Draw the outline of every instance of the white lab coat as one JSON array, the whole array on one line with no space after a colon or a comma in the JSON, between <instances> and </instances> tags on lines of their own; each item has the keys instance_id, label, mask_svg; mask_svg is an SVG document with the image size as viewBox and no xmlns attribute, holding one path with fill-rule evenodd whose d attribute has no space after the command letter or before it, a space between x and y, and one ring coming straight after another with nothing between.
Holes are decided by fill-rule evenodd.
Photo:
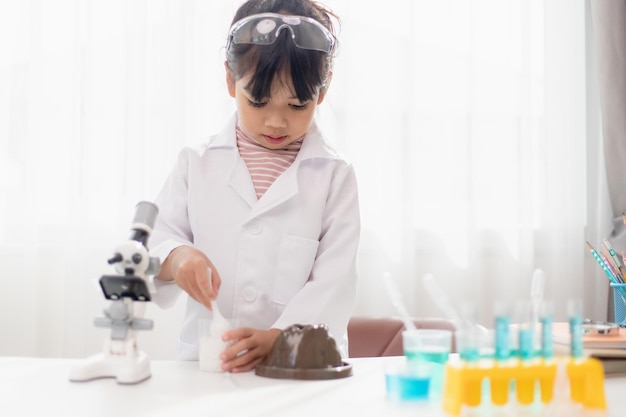
<instances>
[{"instance_id":1,"label":"white lab coat","mask_svg":"<svg viewBox=\"0 0 626 417\"><path fill-rule=\"evenodd\" d=\"M247 168L237 149L235 130L237 119L235 115L222 132L198 147L183 149L155 202L160 210L149 243L152 256L158 256L162 262L174 248L180 245L192 245L207 255L219 272L222 282L217 300L220 311L235 327L272 328L283 329L293 324L326 324L342 355L347 357L347 325L356 295L356 260L360 228L357 185L353 167L341 158L326 142L314 123L305 138L295 161L258 200ZM186 314L178 345L178 359L197 360L198 318L212 315L202 305L188 297ZM165 308L173 305L181 291L175 283L155 279L154 302Z\"/></svg>"}]
</instances>

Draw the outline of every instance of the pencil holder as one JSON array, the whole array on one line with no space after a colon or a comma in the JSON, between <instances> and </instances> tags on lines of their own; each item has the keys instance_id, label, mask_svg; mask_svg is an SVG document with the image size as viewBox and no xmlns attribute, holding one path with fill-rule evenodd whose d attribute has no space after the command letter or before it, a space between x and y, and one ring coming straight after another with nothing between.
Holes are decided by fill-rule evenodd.
<instances>
[{"instance_id":1,"label":"pencil holder","mask_svg":"<svg viewBox=\"0 0 626 417\"><path fill-rule=\"evenodd\" d=\"M614 321L619 324L624 323L626 319L626 298L623 293L626 293L626 283L610 283L610 286L613 287L614 303L614 314L615 318Z\"/></svg>"}]
</instances>

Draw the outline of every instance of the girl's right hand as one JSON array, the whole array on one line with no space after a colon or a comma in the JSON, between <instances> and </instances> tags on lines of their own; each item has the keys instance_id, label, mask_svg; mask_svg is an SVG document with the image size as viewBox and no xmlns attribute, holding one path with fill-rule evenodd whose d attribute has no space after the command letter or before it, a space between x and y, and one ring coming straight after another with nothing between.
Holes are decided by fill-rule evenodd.
<instances>
[{"instance_id":1,"label":"girl's right hand","mask_svg":"<svg viewBox=\"0 0 626 417\"><path fill-rule=\"evenodd\" d=\"M216 299L221 283L221 279L216 269L209 259L200 251L190 246L180 246L173 250L169 255L162 266L162 270L169 274L164 279L172 278L180 288L189 294L192 298L206 307L208 309L212 311L211 302ZM209 282L209 268L211 271L211 282Z\"/></svg>"}]
</instances>

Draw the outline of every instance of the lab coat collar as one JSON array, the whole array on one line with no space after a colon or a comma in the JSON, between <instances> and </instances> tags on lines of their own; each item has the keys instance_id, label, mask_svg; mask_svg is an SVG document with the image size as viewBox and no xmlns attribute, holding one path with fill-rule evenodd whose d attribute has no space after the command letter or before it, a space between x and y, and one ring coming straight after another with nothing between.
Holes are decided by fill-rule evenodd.
<instances>
[{"instance_id":1,"label":"lab coat collar","mask_svg":"<svg viewBox=\"0 0 626 417\"><path fill-rule=\"evenodd\" d=\"M242 158L236 157L229 178L230 185L251 208L249 220L258 216L295 196L298 192L297 172L299 167L304 161L318 158L329 159L337 159L338 155L327 143L317 125L313 122L310 129L307 133L300 150L293 164L281 175L275 181L260 200L256 200L252 184L245 163ZM237 152L236 135L235 129L238 121L236 113L229 121L222 132L210 143L209 148L231 148Z\"/></svg>"},{"instance_id":2,"label":"lab coat collar","mask_svg":"<svg viewBox=\"0 0 626 417\"><path fill-rule=\"evenodd\" d=\"M237 149L236 140L236 127L238 119L235 113L229 120L220 133L214 137L208 145L208 147L212 149L219 148L232 148Z\"/></svg>"},{"instance_id":3,"label":"lab coat collar","mask_svg":"<svg viewBox=\"0 0 626 417\"><path fill-rule=\"evenodd\" d=\"M307 159L320 158L338 159L337 153L328 145L315 121L313 121L312 125L307 133L299 152L293 165L295 165ZM209 144L209 148L230 148L237 149L236 138L236 128L238 120L236 112L230 119L220 134Z\"/></svg>"}]
</instances>

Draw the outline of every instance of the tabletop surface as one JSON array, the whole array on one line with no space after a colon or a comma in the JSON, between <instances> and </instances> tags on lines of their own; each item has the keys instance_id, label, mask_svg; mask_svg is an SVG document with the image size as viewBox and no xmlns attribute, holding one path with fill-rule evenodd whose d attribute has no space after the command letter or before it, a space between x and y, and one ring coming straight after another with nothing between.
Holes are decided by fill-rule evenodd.
<instances>
[{"instance_id":1,"label":"tabletop surface","mask_svg":"<svg viewBox=\"0 0 626 417\"><path fill-rule=\"evenodd\" d=\"M163 361L151 361L152 377L136 385L120 385L112 377L83 382L70 382L68 376L70 368L80 362L74 359L0 357L0 411L7 416L43 416L47 415L80 416L197 416L343 416L444 416L440 404L432 402L392 402L386 396L384 370L387 365L403 360L399 357L347 359L353 366L353 375L342 379L309 381L265 378L250 372L238 374L204 372L199 370L197 362ZM612 376L605 379L605 390L608 406L607 416L623 416L626 409L626 376ZM531 415L574 415L570 409L567 413L546 410ZM530 415L510 410L505 415ZM578 415L593 415L581 413L578 409Z\"/></svg>"}]
</instances>

